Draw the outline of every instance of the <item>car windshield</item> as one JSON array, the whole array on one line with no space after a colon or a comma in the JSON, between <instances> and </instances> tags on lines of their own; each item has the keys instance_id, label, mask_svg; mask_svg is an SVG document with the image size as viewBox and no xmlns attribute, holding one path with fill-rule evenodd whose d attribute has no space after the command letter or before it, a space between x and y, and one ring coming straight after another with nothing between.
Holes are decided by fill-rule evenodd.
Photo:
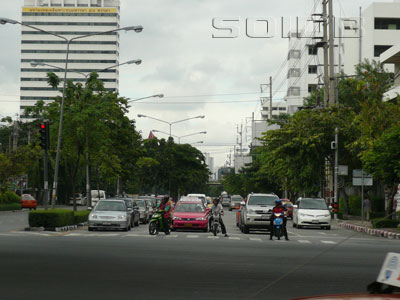
<instances>
[{"instance_id":1,"label":"car windshield","mask_svg":"<svg viewBox=\"0 0 400 300\"><path fill-rule=\"evenodd\" d=\"M143 200L136 200L137 205L141 208L145 208L145 204Z\"/></svg>"},{"instance_id":2,"label":"car windshield","mask_svg":"<svg viewBox=\"0 0 400 300\"><path fill-rule=\"evenodd\" d=\"M126 209L124 203L119 201L100 201L97 205L95 209L97 211L125 211Z\"/></svg>"},{"instance_id":3,"label":"car windshield","mask_svg":"<svg viewBox=\"0 0 400 300\"><path fill-rule=\"evenodd\" d=\"M279 198L275 196L263 195L252 195L254 196L250 196L248 201L248 205L268 205L273 206L275 205L275 201Z\"/></svg>"},{"instance_id":4,"label":"car windshield","mask_svg":"<svg viewBox=\"0 0 400 300\"><path fill-rule=\"evenodd\" d=\"M33 196L29 195L23 195L22 198L22 200L35 200Z\"/></svg>"},{"instance_id":5,"label":"car windshield","mask_svg":"<svg viewBox=\"0 0 400 300\"><path fill-rule=\"evenodd\" d=\"M300 201L299 208L302 209L311 209L326 210L328 209L326 204L324 200L322 199L303 199Z\"/></svg>"},{"instance_id":6,"label":"car windshield","mask_svg":"<svg viewBox=\"0 0 400 300\"><path fill-rule=\"evenodd\" d=\"M239 202L243 201L242 200L242 198L240 197L232 197L232 201Z\"/></svg>"},{"instance_id":7,"label":"car windshield","mask_svg":"<svg viewBox=\"0 0 400 300\"><path fill-rule=\"evenodd\" d=\"M179 203L175 208L175 212L182 212L199 213L203 213L205 212L204 208L202 204L194 203Z\"/></svg>"},{"instance_id":8,"label":"car windshield","mask_svg":"<svg viewBox=\"0 0 400 300\"><path fill-rule=\"evenodd\" d=\"M131 208L132 206L132 202L129 200L125 200L125 203L128 208Z\"/></svg>"},{"instance_id":9,"label":"car windshield","mask_svg":"<svg viewBox=\"0 0 400 300\"><path fill-rule=\"evenodd\" d=\"M101 190L100 192L96 191L92 191L91 193L91 197L94 198L104 198L104 194Z\"/></svg>"}]
</instances>

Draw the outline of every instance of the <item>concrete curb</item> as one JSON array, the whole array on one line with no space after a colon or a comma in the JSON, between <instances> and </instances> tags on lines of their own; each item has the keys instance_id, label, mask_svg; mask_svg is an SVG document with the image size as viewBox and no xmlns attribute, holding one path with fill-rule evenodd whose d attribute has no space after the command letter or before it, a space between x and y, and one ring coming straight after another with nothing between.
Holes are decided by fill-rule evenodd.
<instances>
[{"instance_id":1,"label":"concrete curb","mask_svg":"<svg viewBox=\"0 0 400 300\"><path fill-rule=\"evenodd\" d=\"M339 222L339 226L343 228L367 234L374 236L387 238L392 239L400 239L400 233L397 233L385 230L379 229L375 229L363 226L357 225L352 224L344 222Z\"/></svg>"},{"instance_id":2,"label":"concrete curb","mask_svg":"<svg viewBox=\"0 0 400 300\"><path fill-rule=\"evenodd\" d=\"M62 232L67 231L74 230L78 228L78 225L69 225L71 226L57 227L49 227L43 228L45 227L27 227L26 226L25 231L45 231Z\"/></svg>"}]
</instances>

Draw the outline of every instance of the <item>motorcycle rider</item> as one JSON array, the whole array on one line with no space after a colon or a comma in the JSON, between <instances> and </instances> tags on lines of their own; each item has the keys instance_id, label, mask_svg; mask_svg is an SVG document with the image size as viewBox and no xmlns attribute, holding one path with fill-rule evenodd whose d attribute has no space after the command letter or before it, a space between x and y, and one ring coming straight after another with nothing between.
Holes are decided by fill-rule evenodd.
<instances>
[{"instance_id":1,"label":"motorcycle rider","mask_svg":"<svg viewBox=\"0 0 400 300\"><path fill-rule=\"evenodd\" d=\"M160 201L159 209L163 211L162 217L163 219L164 231L166 235L169 235L170 233L169 229L170 230L169 226L170 222L169 223L171 209L171 205L169 200L169 196L164 196L161 202Z\"/></svg>"},{"instance_id":2,"label":"motorcycle rider","mask_svg":"<svg viewBox=\"0 0 400 300\"><path fill-rule=\"evenodd\" d=\"M280 199L277 199L275 202L275 207L273 208L270 223L270 239L271 241L274 233L274 226L273 222L275 217L274 214L277 213L282 213L283 215L283 231L285 238L285 240L289 240L288 237L286 225L287 221L287 218L285 212L287 210L282 204L282 203Z\"/></svg>"},{"instance_id":3,"label":"motorcycle rider","mask_svg":"<svg viewBox=\"0 0 400 300\"><path fill-rule=\"evenodd\" d=\"M219 218L219 222L221 227L222 233L226 237L228 237L228 235L226 231L226 228L223 222L222 217L224 214L223 208L221 204L219 203L220 199L218 198L214 198L213 201L213 205L212 205L210 210L209 213L211 216L209 219L209 228L211 228L212 221L213 217L214 214L218 215L219 213L221 216L221 218Z\"/></svg>"}]
</instances>

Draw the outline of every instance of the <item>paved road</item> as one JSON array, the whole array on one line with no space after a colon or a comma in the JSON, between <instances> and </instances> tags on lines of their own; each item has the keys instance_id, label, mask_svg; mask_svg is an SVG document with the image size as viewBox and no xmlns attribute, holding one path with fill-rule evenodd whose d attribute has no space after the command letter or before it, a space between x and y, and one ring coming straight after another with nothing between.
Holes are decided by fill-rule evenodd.
<instances>
[{"instance_id":1,"label":"paved road","mask_svg":"<svg viewBox=\"0 0 400 300\"><path fill-rule=\"evenodd\" d=\"M167 236L149 237L146 225L141 225L129 232L89 232L84 229L64 233L8 231L0 233L1 287L1 299L107 299L125 298L130 296L135 299L273 299L287 299L310 295L343 292L363 292L367 284L375 279L386 253L390 251L400 252L400 241L372 237L333 227L331 231L321 230L293 229L289 221L290 241L269 241L266 233L258 232L244 235L235 227L233 214L228 212L225 218L230 238L219 237L215 238L209 233L191 232L177 232Z\"/></svg>"}]
</instances>

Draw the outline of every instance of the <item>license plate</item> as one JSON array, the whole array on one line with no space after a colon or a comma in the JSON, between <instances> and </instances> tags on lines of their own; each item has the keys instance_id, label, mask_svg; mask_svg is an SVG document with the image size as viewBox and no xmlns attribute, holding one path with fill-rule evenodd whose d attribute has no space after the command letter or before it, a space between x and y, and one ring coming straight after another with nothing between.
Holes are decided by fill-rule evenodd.
<instances>
[{"instance_id":1,"label":"license plate","mask_svg":"<svg viewBox=\"0 0 400 300\"><path fill-rule=\"evenodd\" d=\"M111 225L111 223L109 222L103 222L103 225Z\"/></svg>"},{"instance_id":2,"label":"license plate","mask_svg":"<svg viewBox=\"0 0 400 300\"><path fill-rule=\"evenodd\" d=\"M184 227L192 227L192 224L190 223L186 223L185 222Z\"/></svg>"},{"instance_id":3,"label":"license plate","mask_svg":"<svg viewBox=\"0 0 400 300\"><path fill-rule=\"evenodd\" d=\"M319 223L319 220L312 220L312 223L317 224Z\"/></svg>"},{"instance_id":4,"label":"license plate","mask_svg":"<svg viewBox=\"0 0 400 300\"><path fill-rule=\"evenodd\" d=\"M260 217L265 220L269 220L269 216L264 215L262 216Z\"/></svg>"}]
</instances>

